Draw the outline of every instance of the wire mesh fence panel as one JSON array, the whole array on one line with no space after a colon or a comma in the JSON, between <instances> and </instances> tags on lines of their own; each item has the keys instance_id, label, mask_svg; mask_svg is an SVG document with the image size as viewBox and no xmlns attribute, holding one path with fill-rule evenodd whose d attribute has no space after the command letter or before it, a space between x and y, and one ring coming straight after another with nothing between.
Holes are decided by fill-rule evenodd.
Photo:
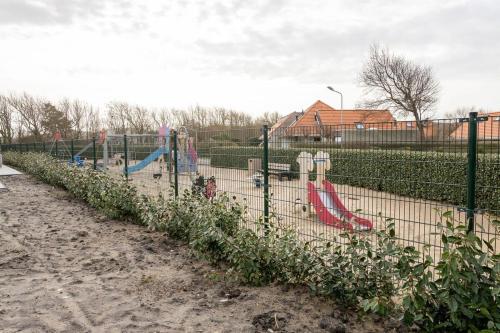
<instances>
[{"instance_id":1,"label":"wire mesh fence panel","mask_svg":"<svg viewBox=\"0 0 500 333\"><path fill-rule=\"evenodd\" d=\"M143 135L112 135L107 137L104 145L102 163L108 173L116 177L126 177L130 183L136 187L139 193L154 196L161 195L165 196L169 194L171 183L170 139L168 135L148 134ZM125 152L125 143L127 147Z\"/></svg>"},{"instance_id":2,"label":"wire mesh fence panel","mask_svg":"<svg viewBox=\"0 0 500 333\"><path fill-rule=\"evenodd\" d=\"M257 222L269 217L269 222L282 229L289 228L295 230L304 241L325 241L343 243L340 234L347 231L376 242L376 231L385 228L386 223L394 223L396 236L400 244L414 247L438 261L443 248L439 225L443 220L442 213L447 212L456 223L466 223L474 219L473 230L485 241L498 235L494 222L500 215L500 114L466 119L362 123L328 126L316 121L307 126L279 123L268 130L261 127L215 130L198 130L182 127L173 132L142 135L108 135L104 140L94 140L55 140L39 143L2 145L2 151L34 151L48 153L66 163L77 156L88 166L94 164L114 177L128 177L129 182L145 195L169 195L177 177L179 194L185 191L199 191L209 198L215 193L224 193L247 208L246 226L255 230ZM499 243L491 243L497 254L500 247ZM174 163L178 172L174 176Z\"/></svg>"},{"instance_id":3,"label":"wire mesh fence panel","mask_svg":"<svg viewBox=\"0 0 500 333\"><path fill-rule=\"evenodd\" d=\"M255 229L254 223L262 217L264 204L262 174L262 146L259 147L259 138L261 138L261 127L257 128L247 128L226 130L198 131L186 131L186 136L179 138L179 181L181 190L192 190L193 183L201 185L202 189L211 189L215 180L217 193L227 193L231 199L236 201L247 208L247 219L250 223L247 227ZM193 157L196 151L197 162L195 167L188 168ZM205 194L210 197L210 192Z\"/></svg>"},{"instance_id":4,"label":"wire mesh fence panel","mask_svg":"<svg viewBox=\"0 0 500 333\"><path fill-rule=\"evenodd\" d=\"M500 248L500 244L497 240L498 236L498 229L493 226L493 220L500 221L500 112L496 112L486 117L481 118L477 124L477 165L475 198L476 202L476 218L474 228L475 233L482 239L487 241L493 239L493 246L497 253ZM464 134L469 131L469 123L462 124Z\"/></svg>"},{"instance_id":5,"label":"wire mesh fence panel","mask_svg":"<svg viewBox=\"0 0 500 333\"><path fill-rule=\"evenodd\" d=\"M454 221L467 222L467 202L468 142L465 124L457 119L426 121L419 127L414 121L358 124L338 126L273 127L268 134L269 208L272 222L283 228L291 228L297 231L304 240L323 240L341 242L340 234L346 231L358 233L364 237L375 237L374 231L385 227L387 221L395 224L397 238L402 245L413 246L438 260L442 249L439 224L443 222L442 214L449 211ZM196 144L199 157L198 170L204 177L216 176L218 188L244 203L255 221L264 214L263 191L263 169L264 150L259 129L245 130L198 132ZM477 205L485 210L476 212L475 219L486 239L496 233L492 221L498 214L498 158L498 139L480 142L478 146ZM191 186L194 173L182 178L183 189Z\"/></svg>"}]
</instances>

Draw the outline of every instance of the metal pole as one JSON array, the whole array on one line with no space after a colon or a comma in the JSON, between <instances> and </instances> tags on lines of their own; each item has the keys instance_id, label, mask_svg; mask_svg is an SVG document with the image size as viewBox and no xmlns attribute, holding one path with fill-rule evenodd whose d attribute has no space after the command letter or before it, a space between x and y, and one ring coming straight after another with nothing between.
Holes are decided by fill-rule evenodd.
<instances>
[{"instance_id":1,"label":"metal pole","mask_svg":"<svg viewBox=\"0 0 500 333\"><path fill-rule=\"evenodd\" d=\"M263 179L264 201L264 226L266 233L269 231L269 173L268 166L269 162L268 137L268 125L264 125L263 128Z\"/></svg>"},{"instance_id":2,"label":"metal pole","mask_svg":"<svg viewBox=\"0 0 500 333\"><path fill-rule=\"evenodd\" d=\"M341 101L340 118L340 122L341 148L343 147L343 94L339 91L336 90L330 86L328 86L327 89L340 95Z\"/></svg>"},{"instance_id":3,"label":"metal pole","mask_svg":"<svg viewBox=\"0 0 500 333\"><path fill-rule=\"evenodd\" d=\"M124 171L126 179L128 180L128 153L127 140L127 136L125 133L123 137L124 143Z\"/></svg>"},{"instance_id":4,"label":"metal pole","mask_svg":"<svg viewBox=\"0 0 500 333\"><path fill-rule=\"evenodd\" d=\"M174 190L175 198L179 197L178 196L178 153L177 136L177 132L175 129L173 133L173 137L174 143L173 141L174 159Z\"/></svg>"},{"instance_id":5,"label":"metal pole","mask_svg":"<svg viewBox=\"0 0 500 333\"><path fill-rule=\"evenodd\" d=\"M58 142L56 139L55 144L55 157L57 160L58 156Z\"/></svg>"},{"instance_id":6,"label":"metal pole","mask_svg":"<svg viewBox=\"0 0 500 333\"><path fill-rule=\"evenodd\" d=\"M95 135L92 139L93 147L93 170L97 170L97 157L96 144L96 140Z\"/></svg>"},{"instance_id":7,"label":"metal pole","mask_svg":"<svg viewBox=\"0 0 500 333\"><path fill-rule=\"evenodd\" d=\"M477 112L470 112L469 115L468 147L468 156L467 179L467 211L468 231L473 233L475 225L475 213L476 205L475 201L476 179L477 155Z\"/></svg>"},{"instance_id":8,"label":"metal pole","mask_svg":"<svg viewBox=\"0 0 500 333\"><path fill-rule=\"evenodd\" d=\"M43 140L42 145L43 152L47 151L46 150L45 142Z\"/></svg>"}]
</instances>

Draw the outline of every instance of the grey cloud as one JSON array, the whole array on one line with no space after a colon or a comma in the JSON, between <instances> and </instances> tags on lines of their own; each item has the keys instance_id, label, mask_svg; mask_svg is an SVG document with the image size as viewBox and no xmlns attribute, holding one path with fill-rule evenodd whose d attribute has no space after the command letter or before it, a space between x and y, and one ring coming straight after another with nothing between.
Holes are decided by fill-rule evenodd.
<instances>
[{"instance_id":1,"label":"grey cloud","mask_svg":"<svg viewBox=\"0 0 500 333\"><path fill-rule=\"evenodd\" d=\"M355 80L370 44L375 42L394 48L409 49L419 60L439 68L439 73L451 78L455 76L462 77L484 75L500 75L500 67L497 62L500 56L499 25L500 3L492 1L475 1L427 13L411 19L390 25L385 23L386 18L381 17L379 22L366 26L359 26L340 33L335 25L319 28L310 28L305 24L283 21L280 28L264 32L260 32L251 27L246 28L244 39L236 41L216 42L200 40L196 43L202 54L209 54L214 58L204 66L206 71L217 70L267 78L292 77L304 82L318 82L333 76L336 80L351 81ZM437 56L426 54L425 50L433 51L435 45L445 48L446 52Z\"/></svg>"},{"instance_id":2,"label":"grey cloud","mask_svg":"<svg viewBox=\"0 0 500 333\"><path fill-rule=\"evenodd\" d=\"M69 24L76 18L99 15L104 7L104 1L96 0L75 0L71 1L63 0L47 0L42 3L28 0L0 0L0 25L27 25L25 24L38 25Z\"/></svg>"}]
</instances>

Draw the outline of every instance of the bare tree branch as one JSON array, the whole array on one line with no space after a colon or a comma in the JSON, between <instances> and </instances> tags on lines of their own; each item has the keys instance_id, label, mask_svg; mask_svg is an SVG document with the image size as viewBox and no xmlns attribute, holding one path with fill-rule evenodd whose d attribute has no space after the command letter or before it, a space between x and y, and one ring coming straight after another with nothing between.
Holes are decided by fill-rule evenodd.
<instances>
[{"instance_id":1,"label":"bare tree branch","mask_svg":"<svg viewBox=\"0 0 500 333\"><path fill-rule=\"evenodd\" d=\"M424 120L432 116L433 109L438 100L439 86L438 82L434 79L431 67L414 64L403 57L394 55L387 50L375 46L371 46L369 59L364 66L360 76L361 85L365 88L365 93L371 97L366 100L362 103L365 108L387 108L394 112L398 113L405 116L412 115L420 132L422 138L424 138Z\"/></svg>"}]
</instances>

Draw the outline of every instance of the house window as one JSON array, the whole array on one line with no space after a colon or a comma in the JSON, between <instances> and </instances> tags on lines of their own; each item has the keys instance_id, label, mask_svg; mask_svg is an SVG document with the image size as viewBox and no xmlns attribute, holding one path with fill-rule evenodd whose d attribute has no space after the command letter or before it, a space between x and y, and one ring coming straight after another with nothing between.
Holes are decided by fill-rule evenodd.
<instances>
[{"instance_id":1,"label":"house window","mask_svg":"<svg viewBox=\"0 0 500 333\"><path fill-rule=\"evenodd\" d=\"M495 116L494 118L493 116L493 121L500 121L500 116Z\"/></svg>"},{"instance_id":2,"label":"house window","mask_svg":"<svg viewBox=\"0 0 500 333\"><path fill-rule=\"evenodd\" d=\"M321 137L314 137L314 142L320 142L321 141Z\"/></svg>"},{"instance_id":3,"label":"house window","mask_svg":"<svg viewBox=\"0 0 500 333\"><path fill-rule=\"evenodd\" d=\"M356 129L364 129L364 124L362 123L357 122L359 123L355 123Z\"/></svg>"},{"instance_id":4,"label":"house window","mask_svg":"<svg viewBox=\"0 0 500 333\"><path fill-rule=\"evenodd\" d=\"M413 127L413 123L412 122L408 122L407 121L406 126L410 128Z\"/></svg>"}]
</instances>

